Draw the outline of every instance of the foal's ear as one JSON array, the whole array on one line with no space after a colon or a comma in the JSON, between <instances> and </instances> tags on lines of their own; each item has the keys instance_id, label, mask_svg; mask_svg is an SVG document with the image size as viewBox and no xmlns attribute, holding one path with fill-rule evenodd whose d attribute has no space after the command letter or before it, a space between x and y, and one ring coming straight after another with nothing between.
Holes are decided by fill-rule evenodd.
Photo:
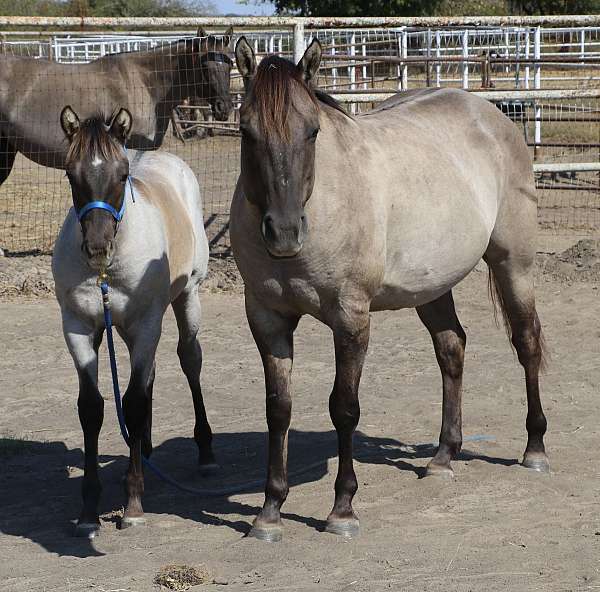
<instances>
[{"instance_id":1,"label":"foal's ear","mask_svg":"<svg viewBox=\"0 0 600 592\"><path fill-rule=\"evenodd\" d=\"M254 75L256 71L256 60L254 52L244 36L241 36L238 40L235 47L235 53L237 68L243 78L244 86L246 88L249 81Z\"/></svg>"},{"instance_id":2,"label":"foal's ear","mask_svg":"<svg viewBox=\"0 0 600 592\"><path fill-rule=\"evenodd\" d=\"M124 108L121 108L110 124L109 132L121 142L124 144L129 136L131 131L133 121L132 116L128 110Z\"/></svg>"},{"instance_id":3,"label":"foal's ear","mask_svg":"<svg viewBox=\"0 0 600 592\"><path fill-rule=\"evenodd\" d=\"M321 60L322 50L320 42L314 37L297 66L302 75L305 82L314 84L316 82L316 78Z\"/></svg>"},{"instance_id":4,"label":"foal's ear","mask_svg":"<svg viewBox=\"0 0 600 592\"><path fill-rule=\"evenodd\" d=\"M223 38L223 48L227 48L230 45L231 39L233 35L233 28L231 25L225 32Z\"/></svg>"},{"instance_id":5,"label":"foal's ear","mask_svg":"<svg viewBox=\"0 0 600 592\"><path fill-rule=\"evenodd\" d=\"M80 128L80 121L77 115L70 106L65 106L62 111L60 117L61 126L65 134L70 141L79 130Z\"/></svg>"}]
</instances>

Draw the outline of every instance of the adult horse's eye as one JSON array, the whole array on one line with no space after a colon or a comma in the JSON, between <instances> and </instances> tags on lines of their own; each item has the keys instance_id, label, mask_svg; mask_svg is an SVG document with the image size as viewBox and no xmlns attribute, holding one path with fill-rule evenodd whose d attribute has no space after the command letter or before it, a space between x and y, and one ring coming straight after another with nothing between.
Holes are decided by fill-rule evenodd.
<instances>
[{"instance_id":1,"label":"adult horse's eye","mask_svg":"<svg viewBox=\"0 0 600 592\"><path fill-rule=\"evenodd\" d=\"M310 134L308 138L310 140L315 140L320 130L319 128L315 128Z\"/></svg>"},{"instance_id":2,"label":"adult horse's eye","mask_svg":"<svg viewBox=\"0 0 600 592\"><path fill-rule=\"evenodd\" d=\"M124 183L126 182L128 178L128 174L124 174L121 178L121 182Z\"/></svg>"}]
</instances>

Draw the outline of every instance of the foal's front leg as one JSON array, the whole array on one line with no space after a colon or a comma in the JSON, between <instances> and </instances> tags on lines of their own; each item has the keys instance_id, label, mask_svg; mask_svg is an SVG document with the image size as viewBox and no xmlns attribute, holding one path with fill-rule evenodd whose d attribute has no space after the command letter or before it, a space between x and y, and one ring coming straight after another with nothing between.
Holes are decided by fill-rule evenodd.
<instances>
[{"instance_id":1,"label":"foal's front leg","mask_svg":"<svg viewBox=\"0 0 600 592\"><path fill-rule=\"evenodd\" d=\"M358 392L363 365L368 346L370 332L369 303L357 306L344 305L332 326L334 337L336 364L336 376L329 402L330 415L337 432L339 461L335 487L335 499L333 508L327 519L326 531L332 533L350 537L359 534L359 521L352 507L352 500L358 488L358 484L353 466L353 435L360 416Z\"/></svg>"},{"instance_id":2,"label":"foal's front leg","mask_svg":"<svg viewBox=\"0 0 600 592\"><path fill-rule=\"evenodd\" d=\"M287 442L292 403L290 385L293 356L293 333L300 317L286 317L273 310L265 308L254 300L250 294L246 291L246 311L250 327L260 353L264 367L266 394L266 414L269 433L268 456L268 471L263 508L255 520L250 535L265 541L274 542L282 539L282 531L280 509L286 498L289 490L287 474Z\"/></svg>"},{"instance_id":3,"label":"foal's front leg","mask_svg":"<svg viewBox=\"0 0 600 592\"><path fill-rule=\"evenodd\" d=\"M101 486L98 474L98 440L103 420L104 401L97 387L98 371L98 351L102 338L102 332L91 329L70 313L67 309L63 309L63 329L66 342L74 362L79 378L78 412L84 436L84 475L82 483L83 507L76 528L76 536L94 538L100 527L98 508Z\"/></svg>"},{"instance_id":4,"label":"foal's front leg","mask_svg":"<svg viewBox=\"0 0 600 592\"><path fill-rule=\"evenodd\" d=\"M130 351L131 373L129 384L123 399L123 412L129 436L130 460L125 479L125 485L127 504L121 523L121 529L145 523L143 515L142 500L144 489L144 482L142 460L142 445L147 440L149 420L149 408L152 398L152 385L154 378L154 362L161 331L162 313L157 312L138 322L122 333Z\"/></svg>"}]
</instances>

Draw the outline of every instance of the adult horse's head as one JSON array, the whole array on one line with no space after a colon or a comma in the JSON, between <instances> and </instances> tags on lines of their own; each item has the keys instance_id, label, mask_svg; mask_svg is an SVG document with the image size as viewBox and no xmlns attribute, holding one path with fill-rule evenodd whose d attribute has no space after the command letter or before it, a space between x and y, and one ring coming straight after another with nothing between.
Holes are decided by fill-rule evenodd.
<instances>
[{"instance_id":1,"label":"adult horse's head","mask_svg":"<svg viewBox=\"0 0 600 592\"><path fill-rule=\"evenodd\" d=\"M304 208L312 193L314 181L316 139L319 131L319 105L313 86L321 58L321 45L314 39L297 65L276 56L266 57L257 67L254 52L243 36L236 45L235 53L238 68L243 77L246 90L246 97L240 112L240 129L242 134L241 155L241 181L246 198L259 208L262 216L261 231L268 252L275 257L292 257L299 254L308 231L308 222Z\"/></svg>"},{"instance_id":2,"label":"adult horse's head","mask_svg":"<svg viewBox=\"0 0 600 592\"><path fill-rule=\"evenodd\" d=\"M197 33L197 39L192 40L191 56L192 60L192 70L200 72L200 80L195 81L196 95L208 101L215 119L222 121L227 120L233 108L230 92L230 76L233 63L228 54L229 47L233 30L231 26L223 35L208 34L201 26Z\"/></svg>"},{"instance_id":3,"label":"adult horse's head","mask_svg":"<svg viewBox=\"0 0 600 592\"><path fill-rule=\"evenodd\" d=\"M114 241L120 220L124 210L125 191L129 173L129 163L124 147L132 127L132 116L126 109L122 109L107 121L104 115L98 115L81 122L71 107L67 106L63 110L60 117L61 125L69 143L66 159L66 171L71 187L74 208L79 218L83 236L82 250L87 254L89 266L96 270L111 264L114 253Z\"/></svg>"}]
</instances>

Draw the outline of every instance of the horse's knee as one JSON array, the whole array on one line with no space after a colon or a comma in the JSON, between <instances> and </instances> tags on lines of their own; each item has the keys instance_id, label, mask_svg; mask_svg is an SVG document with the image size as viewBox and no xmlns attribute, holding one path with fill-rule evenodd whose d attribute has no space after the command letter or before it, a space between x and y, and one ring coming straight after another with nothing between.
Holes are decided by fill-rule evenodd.
<instances>
[{"instance_id":1,"label":"horse's knee","mask_svg":"<svg viewBox=\"0 0 600 592\"><path fill-rule=\"evenodd\" d=\"M338 388L334 388L329 401L330 415L334 426L338 432L352 432L358 424L360 417L360 406L358 396L353 393L344 393Z\"/></svg>"},{"instance_id":2,"label":"horse's knee","mask_svg":"<svg viewBox=\"0 0 600 592\"><path fill-rule=\"evenodd\" d=\"M91 429L95 431L100 431L103 421L104 401L94 381L86 376L80 379L80 387L77 405L78 405L78 413L83 430Z\"/></svg>"},{"instance_id":3,"label":"horse's knee","mask_svg":"<svg viewBox=\"0 0 600 592\"><path fill-rule=\"evenodd\" d=\"M464 356L466 341L466 336L461 327L460 332L450 334L438 340L436 351L439 364L443 374L453 379L458 379L462 377L464 364Z\"/></svg>"}]
</instances>

